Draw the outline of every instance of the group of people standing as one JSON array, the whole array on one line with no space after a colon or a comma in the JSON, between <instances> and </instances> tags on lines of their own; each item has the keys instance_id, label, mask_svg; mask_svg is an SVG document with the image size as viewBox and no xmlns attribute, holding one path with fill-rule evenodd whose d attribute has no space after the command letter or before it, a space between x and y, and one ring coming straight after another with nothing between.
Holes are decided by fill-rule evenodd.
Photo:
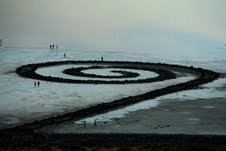
<instances>
[{"instance_id":1,"label":"group of people standing","mask_svg":"<svg viewBox=\"0 0 226 151\"><path fill-rule=\"evenodd\" d=\"M50 44L50 50L58 49L58 45L56 44L57 45L52 44L51 46Z\"/></svg>"},{"instance_id":2,"label":"group of people standing","mask_svg":"<svg viewBox=\"0 0 226 151\"><path fill-rule=\"evenodd\" d=\"M34 87L37 87L35 86L39 87L40 86L40 82L39 81L35 82L37 81L34 81Z\"/></svg>"},{"instance_id":3,"label":"group of people standing","mask_svg":"<svg viewBox=\"0 0 226 151\"><path fill-rule=\"evenodd\" d=\"M87 123L86 121L82 121L84 129L85 127L86 129ZM94 120L94 125L92 126L97 127L97 119Z\"/></svg>"}]
</instances>

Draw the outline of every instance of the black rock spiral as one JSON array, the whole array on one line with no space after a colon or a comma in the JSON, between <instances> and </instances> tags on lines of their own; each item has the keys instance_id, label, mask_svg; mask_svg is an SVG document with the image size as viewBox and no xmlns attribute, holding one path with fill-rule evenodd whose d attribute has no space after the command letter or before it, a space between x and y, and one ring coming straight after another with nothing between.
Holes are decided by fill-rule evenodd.
<instances>
[{"instance_id":1,"label":"black rock spiral","mask_svg":"<svg viewBox=\"0 0 226 151\"><path fill-rule=\"evenodd\" d=\"M165 88L153 90L140 95L127 97L125 98L119 99L109 103L104 103L93 106L73 112L55 116L45 119L35 121L31 123L26 124L9 129L2 130L8 132L32 132L34 131L50 125L57 124L71 120L79 120L83 118L103 113L122 107L141 102L142 101L155 98L164 95L180 91L196 88L201 85L212 81L218 78L219 74L215 72L206 69L190 67L178 65L173 65L158 63L129 62L117 61L60 61L56 62L50 62L34 64L25 65L20 67L16 70L17 74L23 77L54 82L71 83L80 84L122 84L143 83L147 83L166 80L176 78L176 75L171 71L178 71L193 74L198 78L182 83L165 87ZM87 65L94 64L89 68L96 68L101 69L100 65L109 66L109 68L126 69L135 69L149 71L154 72L158 74L158 76L154 78L141 79L135 80L110 81L100 80L79 80L59 78L58 77L44 76L40 75L35 72L38 68L45 67L60 65L65 65L68 64L82 64ZM79 76L87 77L102 78L98 75L92 74L85 74L80 71L84 70L88 68L81 67L83 68L71 68L62 72L69 74ZM125 72L122 70L120 72L116 71L122 74L120 77L128 78L140 76L136 73L132 72ZM103 78L111 78L107 76Z\"/></svg>"}]
</instances>

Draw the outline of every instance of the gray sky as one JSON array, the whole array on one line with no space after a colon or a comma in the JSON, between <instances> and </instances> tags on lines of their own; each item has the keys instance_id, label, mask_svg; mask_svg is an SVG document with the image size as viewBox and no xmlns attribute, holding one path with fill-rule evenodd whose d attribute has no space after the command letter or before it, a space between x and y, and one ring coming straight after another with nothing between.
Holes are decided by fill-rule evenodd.
<instances>
[{"instance_id":1,"label":"gray sky","mask_svg":"<svg viewBox=\"0 0 226 151\"><path fill-rule=\"evenodd\" d=\"M20 0L0 0L0 38L4 39L4 44L10 46L47 46L51 43L58 43L62 47L89 50L112 51L147 51L156 50L165 51L182 50L186 51L203 49L211 49L226 43L226 1L224 0L110 0Z\"/></svg>"}]
</instances>

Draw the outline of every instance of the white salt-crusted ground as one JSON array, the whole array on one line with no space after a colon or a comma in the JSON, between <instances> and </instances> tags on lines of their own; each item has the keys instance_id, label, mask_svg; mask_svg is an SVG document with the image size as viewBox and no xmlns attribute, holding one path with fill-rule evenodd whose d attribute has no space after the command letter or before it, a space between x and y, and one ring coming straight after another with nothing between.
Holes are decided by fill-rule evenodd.
<instances>
[{"instance_id":1,"label":"white salt-crusted ground","mask_svg":"<svg viewBox=\"0 0 226 151\"><path fill-rule=\"evenodd\" d=\"M200 89L185 91L171 94L156 98L156 99L149 100L117 110L78 121L73 121L65 123L45 129L42 131L53 133L150 133L173 134L175 133L180 134L203 134L222 135L226 135L225 123L226 119L226 113L225 109L226 105L226 79L220 79L211 83L203 85ZM97 123L97 127L94 127L94 123L95 119ZM84 128L84 121L86 122L86 126Z\"/></svg>"},{"instance_id":2,"label":"white salt-crusted ground","mask_svg":"<svg viewBox=\"0 0 226 151\"><path fill-rule=\"evenodd\" d=\"M142 79L153 78L158 76L158 74L154 73L154 72L138 70L134 69L133 70L129 69L118 69L113 68L105 69L95 69L84 71L84 73L94 74L99 75L106 76L104 75L112 76L116 76L121 74L114 73L109 71L115 70L118 71L122 70L125 71L129 71L137 73L141 74L140 75L140 76L133 78L126 79L124 78L117 79L111 78L112 79L102 78L97 78L81 77L68 75L63 73L62 71L66 69L72 68L85 67L90 67L95 65L97 64L91 64L89 65L67 65L53 66L40 68L36 70L36 74L37 73L44 76L61 77L59 78L71 79L90 80L94 80L115 81L122 81L127 79L128 80L135 80Z\"/></svg>"},{"instance_id":3,"label":"white salt-crusted ground","mask_svg":"<svg viewBox=\"0 0 226 151\"><path fill-rule=\"evenodd\" d=\"M34 87L33 84L35 80L22 78L15 73L15 69L20 66L31 63L36 63L52 61L69 60L100 60L100 56L104 56L104 60L115 60L153 62L158 62L173 63L185 65L195 65L193 66L208 68L217 71L225 72L224 66L225 60L206 60L202 61L191 59L191 61L185 60L181 58L175 60L151 55L143 54L136 55L132 54L120 53L82 52L84 51L63 50L53 51L46 49L7 48L0 48L0 55L1 56L0 63L0 128L10 127L27 122L31 122L35 119L40 119L59 114L72 111L103 102L108 102L125 97L141 94L154 89L165 87L169 85L187 81L192 79L193 77L188 75L174 80L169 80L162 82L157 82L149 84L108 85L68 84L47 82L41 81L40 87ZM170 98L179 98L182 96L186 101L186 98L193 98L205 96L205 98L214 97L225 97L225 95L216 91L215 87L226 83L224 80L219 80L206 86L206 89L188 91L169 95L158 98L155 100L148 101L105 115L103 119L107 121L113 118L124 117L126 113L142 109L147 109L158 105L161 99L169 97ZM36 72L44 74L52 74L51 72L56 70L48 70L43 69ZM154 74L149 75L144 72L144 76L151 76ZM66 58L62 57L66 51ZM58 69L61 67L55 67Z\"/></svg>"}]
</instances>

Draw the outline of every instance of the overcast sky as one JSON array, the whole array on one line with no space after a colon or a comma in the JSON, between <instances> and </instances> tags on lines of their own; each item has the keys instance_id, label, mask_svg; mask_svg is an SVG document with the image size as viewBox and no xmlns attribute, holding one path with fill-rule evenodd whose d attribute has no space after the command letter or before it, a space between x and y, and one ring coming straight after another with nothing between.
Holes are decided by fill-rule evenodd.
<instances>
[{"instance_id":1,"label":"overcast sky","mask_svg":"<svg viewBox=\"0 0 226 151\"><path fill-rule=\"evenodd\" d=\"M226 0L0 0L0 38L4 39L5 45L12 46L47 46L52 43L59 43L59 46L63 47L88 50L115 51L145 51L158 50L162 51L181 50L187 50L212 49L226 43Z\"/></svg>"}]
</instances>

